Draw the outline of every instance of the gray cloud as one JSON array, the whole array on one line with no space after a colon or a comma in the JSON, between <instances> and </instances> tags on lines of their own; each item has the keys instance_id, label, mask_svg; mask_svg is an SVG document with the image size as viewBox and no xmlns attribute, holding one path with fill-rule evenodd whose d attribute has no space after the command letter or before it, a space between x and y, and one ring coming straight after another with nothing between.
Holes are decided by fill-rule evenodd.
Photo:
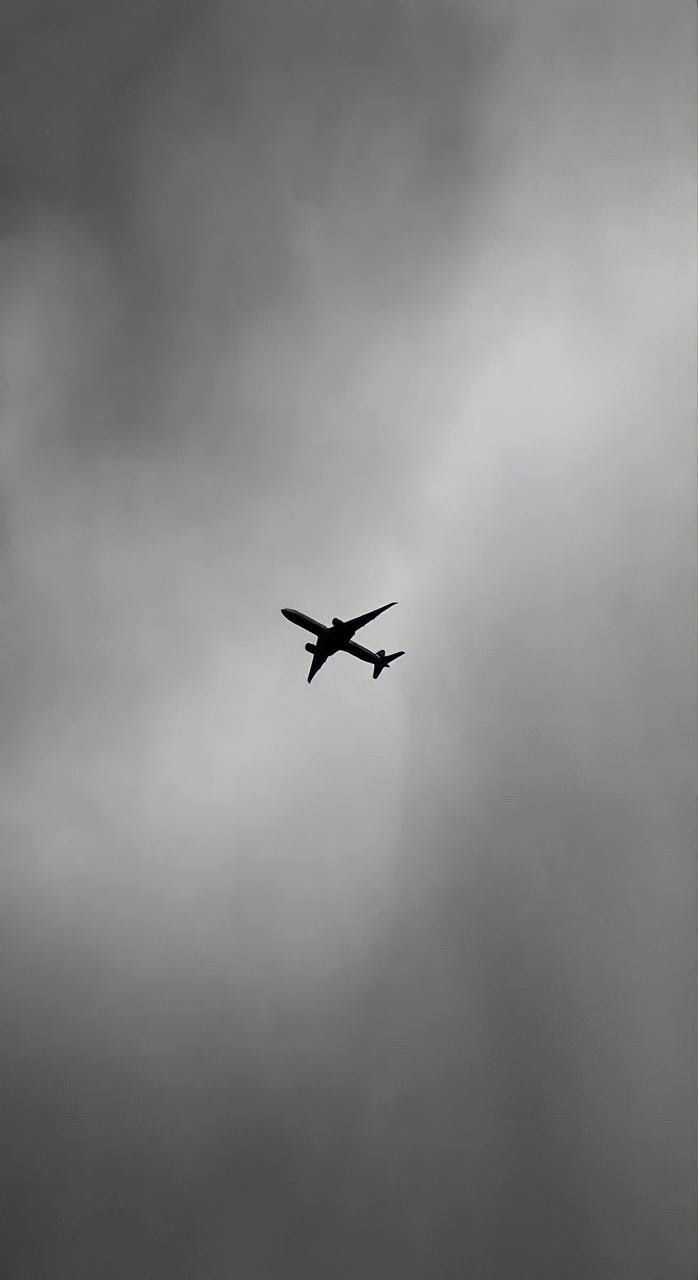
<instances>
[{"instance_id":1,"label":"gray cloud","mask_svg":"<svg viewBox=\"0 0 698 1280\"><path fill-rule=\"evenodd\" d=\"M691 965L695 739L693 503L695 288L685 258L694 236L680 25L642 5L531 5L525 24L509 5L201 5L191 9L151 5L6 10L0 323L2 362L2 901L7 1224L4 1275L280 1275L677 1278L691 1274ZM398 597L402 606L375 624L370 641L406 647L409 657L376 685L340 655L308 691L303 649L277 611L287 603L329 618Z\"/></svg>"}]
</instances>

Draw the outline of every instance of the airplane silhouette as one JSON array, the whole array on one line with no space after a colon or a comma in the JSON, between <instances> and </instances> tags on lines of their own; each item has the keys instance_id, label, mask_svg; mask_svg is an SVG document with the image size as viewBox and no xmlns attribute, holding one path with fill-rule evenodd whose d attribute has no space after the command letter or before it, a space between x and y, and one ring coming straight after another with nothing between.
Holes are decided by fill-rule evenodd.
<instances>
[{"instance_id":1,"label":"airplane silhouette","mask_svg":"<svg viewBox=\"0 0 698 1280\"><path fill-rule=\"evenodd\" d=\"M368 663L374 664L373 678L377 679L381 672L395 659L403 655L405 650L386 655L385 650L381 649L375 653L353 641L353 636L357 630L374 619L398 602L392 602L370 612L346 621L334 617L329 627L296 610L285 608L280 611L286 619L315 635L318 641L314 644L308 643L304 646L313 656L307 680L309 684L327 659L339 651L344 651Z\"/></svg>"}]
</instances>

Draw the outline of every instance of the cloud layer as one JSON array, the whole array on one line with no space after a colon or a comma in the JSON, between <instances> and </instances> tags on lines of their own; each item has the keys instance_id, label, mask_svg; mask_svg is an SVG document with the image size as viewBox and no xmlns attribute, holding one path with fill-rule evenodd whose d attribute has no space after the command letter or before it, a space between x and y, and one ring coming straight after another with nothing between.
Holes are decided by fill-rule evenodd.
<instances>
[{"instance_id":1,"label":"cloud layer","mask_svg":"<svg viewBox=\"0 0 698 1280\"><path fill-rule=\"evenodd\" d=\"M691 1274L691 954L695 833L694 278L686 266L694 235L684 32L648 5L532 5L525 24L509 4L198 5L150 5L8 9L2 262L1 770L7 1205L3 1272L11 1276L333 1276L672 1278ZM374 624L366 642L409 651L378 683L340 654L308 690L302 639L279 615L281 606L347 616L397 597L401 605Z\"/></svg>"}]
</instances>

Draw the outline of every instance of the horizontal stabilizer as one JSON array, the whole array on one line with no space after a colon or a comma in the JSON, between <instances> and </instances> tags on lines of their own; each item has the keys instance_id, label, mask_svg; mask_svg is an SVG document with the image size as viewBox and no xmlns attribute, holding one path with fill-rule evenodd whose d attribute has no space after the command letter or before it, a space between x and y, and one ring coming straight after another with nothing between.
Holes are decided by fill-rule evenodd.
<instances>
[{"instance_id":1,"label":"horizontal stabilizer","mask_svg":"<svg viewBox=\"0 0 698 1280\"><path fill-rule=\"evenodd\" d=\"M399 651L386 655L384 650L379 650L376 656L376 660L374 665L373 678L376 680L383 670L394 660L404 655L406 651Z\"/></svg>"}]
</instances>

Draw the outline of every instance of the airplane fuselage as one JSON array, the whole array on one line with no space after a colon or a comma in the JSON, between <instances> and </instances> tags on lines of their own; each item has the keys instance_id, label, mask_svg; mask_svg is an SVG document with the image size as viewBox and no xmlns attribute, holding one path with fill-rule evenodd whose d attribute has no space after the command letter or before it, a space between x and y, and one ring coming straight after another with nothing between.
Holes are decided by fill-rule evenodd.
<instances>
[{"instance_id":1,"label":"airplane fuselage","mask_svg":"<svg viewBox=\"0 0 698 1280\"><path fill-rule=\"evenodd\" d=\"M291 609L281 609L282 614L290 621L315 635L317 639L316 647L329 656L339 652L352 638L356 629L337 619L333 619L332 625L328 626L317 621L299 611Z\"/></svg>"}]
</instances>

